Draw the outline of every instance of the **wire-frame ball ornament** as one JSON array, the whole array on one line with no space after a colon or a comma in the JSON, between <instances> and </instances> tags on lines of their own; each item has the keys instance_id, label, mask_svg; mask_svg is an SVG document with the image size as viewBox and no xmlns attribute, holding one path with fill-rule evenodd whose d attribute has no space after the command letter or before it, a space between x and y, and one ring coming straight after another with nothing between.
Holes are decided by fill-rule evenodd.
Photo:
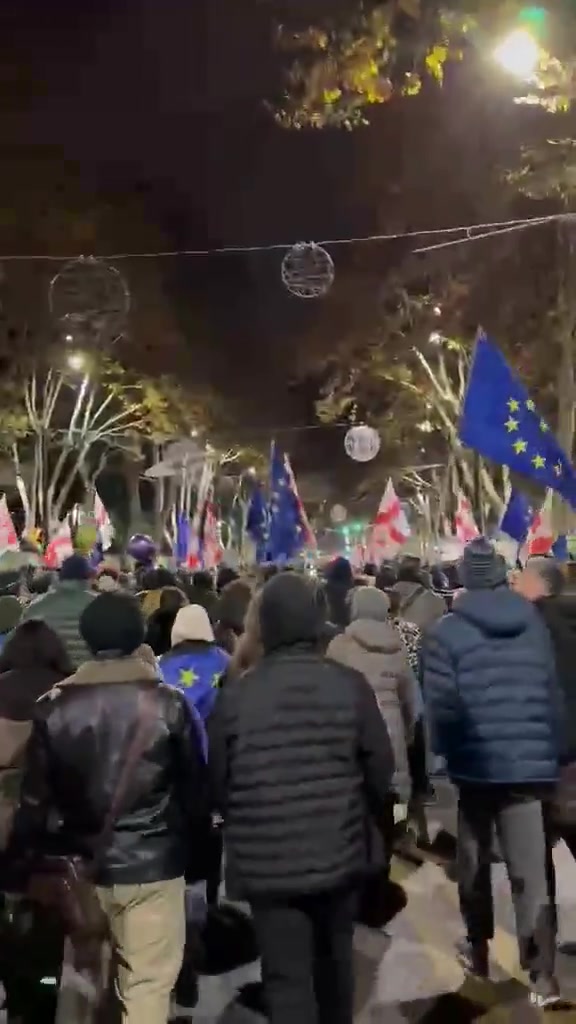
<instances>
[{"instance_id":1,"label":"wire-frame ball ornament","mask_svg":"<svg viewBox=\"0 0 576 1024\"><path fill-rule=\"evenodd\" d=\"M51 281L49 291L49 306L53 320L67 342L98 345L113 342L123 333L130 306L130 292L124 279L116 268L95 257L81 257L66 264Z\"/></svg>"},{"instance_id":2,"label":"wire-frame ball ornament","mask_svg":"<svg viewBox=\"0 0 576 1024\"><path fill-rule=\"evenodd\" d=\"M316 299L325 295L332 286L335 275L334 263L328 252L321 246L315 243L305 243L301 242L294 245L285 255L281 267L281 274L283 283L289 292L300 299Z\"/></svg>"},{"instance_id":3,"label":"wire-frame ball ornament","mask_svg":"<svg viewBox=\"0 0 576 1024\"><path fill-rule=\"evenodd\" d=\"M345 436L344 445L346 453L352 460L359 462L368 462L375 458L380 449L381 443L380 437L378 433L374 428L364 424L350 427Z\"/></svg>"}]
</instances>

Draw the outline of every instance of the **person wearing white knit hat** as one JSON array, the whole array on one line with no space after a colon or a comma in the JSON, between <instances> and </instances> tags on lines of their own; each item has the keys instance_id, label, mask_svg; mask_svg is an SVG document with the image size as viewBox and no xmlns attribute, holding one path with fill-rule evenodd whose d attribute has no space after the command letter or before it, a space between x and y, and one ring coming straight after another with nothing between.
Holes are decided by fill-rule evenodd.
<instances>
[{"instance_id":1,"label":"person wearing white knit hat","mask_svg":"<svg viewBox=\"0 0 576 1024\"><path fill-rule=\"evenodd\" d=\"M208 614L202 606L193 604L182 607L177 613L171 632L171 650L160 658L160 668L165 682L180 689L205 722L215 703L219 681L228 666L229 656L216 644L213 630Z\"/></svg>"}]
</instances>

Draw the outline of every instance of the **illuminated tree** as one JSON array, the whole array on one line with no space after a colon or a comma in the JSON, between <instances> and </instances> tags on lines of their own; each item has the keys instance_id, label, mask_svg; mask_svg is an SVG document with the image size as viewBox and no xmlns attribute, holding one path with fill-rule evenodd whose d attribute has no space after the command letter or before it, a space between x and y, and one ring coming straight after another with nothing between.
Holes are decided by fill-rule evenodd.
<instances>
[{"instance_id":1,"label":"illuminated tree","mask_svg":"<svg viewBox=\"0 0 576 1024\"><path fill-rule=\"evenodd\" d=\"M204 425L206 408L169 378L150 379L131 373L115 362L84 355L72 366L35 366L22 380L13 382L9 401L4 403L0 415L0 437L12 460L29 525L40 524L46 529L62 518L69 506L74 487L79 484L89 491L114 451L125 453L137 464L138 478L143 470L143 442L155 443L187 433L195 425Z\"/></svg>"},{"instance_id":2,"label":"illuminated tree","mask_svg":"<svg viewBox=\"0 0 576 1024\"><path fill-rule=\"evenodd\" d=\"M394 95L413 96L419 94L425 77L442 85L446 66L476 54L481 58L495 54L516 80L510 85L518 102L538 104L555 113L569 106L576 87L574 54L576 38L576 12L570 0L558 0L549 15L545 8L512 0L379 0L372 2L351 1L327 6L321 3L293 4L287 16L279 14L278 45L288 61L286 93L274 112L279 123L288 128L357 127L368 122L370 107L388 102ZM527 42L528 34L538 43L535 54Z\"/></svg>"}]
</instances>

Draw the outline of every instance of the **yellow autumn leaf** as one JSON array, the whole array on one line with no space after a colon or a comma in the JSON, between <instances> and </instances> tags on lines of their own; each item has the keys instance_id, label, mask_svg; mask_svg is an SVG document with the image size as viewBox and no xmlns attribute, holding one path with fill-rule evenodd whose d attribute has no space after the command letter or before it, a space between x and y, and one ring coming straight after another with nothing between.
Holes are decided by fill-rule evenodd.
<instances>
[{"instance_id":1,"label":"yellow autumn leaf","mask_svg":"<svg viewBox=\"0 0 576 1024\"><path fill-rule=\"evenodd\" d=\"M430 75L438 81L443 82L444 66L448 57L448 50L446 46L442 45L438 45L433 47L431 51L427 54L425 61L426 67Z\"/></svg>"}]
</instances>

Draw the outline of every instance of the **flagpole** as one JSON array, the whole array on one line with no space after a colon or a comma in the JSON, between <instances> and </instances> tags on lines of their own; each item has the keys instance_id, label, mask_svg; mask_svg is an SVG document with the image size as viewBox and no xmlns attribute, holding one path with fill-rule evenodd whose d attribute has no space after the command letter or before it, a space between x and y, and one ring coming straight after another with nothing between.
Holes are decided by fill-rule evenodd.
<instances>
[{"instance_id":1,"label":"flagpole","mask_svg":"<svg viewBox=\"0 0 576 1024\"><path fill-rule=\"evenodd\" d=\"M483 535L486 531L486 524L484 512L482 476L482 459L479 453L473 450L473 473L474 493L472 497L475 517ZM462 401L461 413L465 404L472 375L472 371L479 341L486 335L483 329L480 325L476 333L469 374Z\"/></svg>"}]
</instances>

